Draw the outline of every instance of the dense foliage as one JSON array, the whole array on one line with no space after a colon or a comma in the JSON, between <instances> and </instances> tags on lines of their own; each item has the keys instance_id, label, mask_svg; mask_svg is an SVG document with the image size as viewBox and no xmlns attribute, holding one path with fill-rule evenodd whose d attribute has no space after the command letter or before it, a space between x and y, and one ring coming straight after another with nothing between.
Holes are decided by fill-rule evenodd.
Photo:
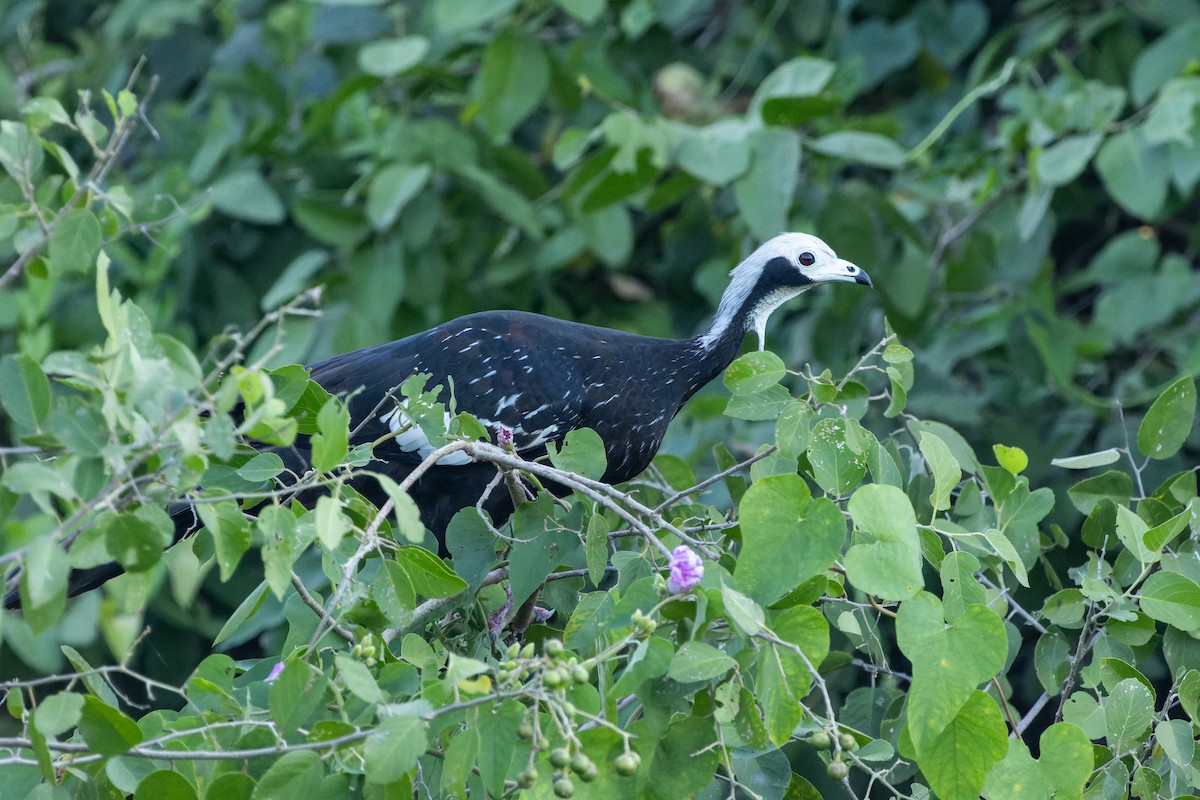
<instances>
[{"instance_id":1,"label":"dense foliage","mask_svg":"<svg viewBox=\"0 0 1200 800\"><path fill-rule=\"evenodd\" d=\"M712 0L329 0L11 0L0 20L0 464L0 568L20 571L21 612L0 612L0 780L5 797L761 797L1174 797L1198 792L1196 724L1200 717L1200 550L1194 424L1200 345L1195 217L1200 207L1200 4L1194 0L989 4L977 0L716 2ZM711 312L730 268L757 243L783 229L812 231L872 274L875 293L825 287L776 312L765 352L750 352L682 412L652 470L628 486L605 487L600 443L582 431L546 462L528 463L430 405L413 415L450 449L577 489L567 503L529 502L499 531L468 508L450 528L450 561L436 559L401 486L376 510L345 485L370 456L349 446L346 410L293 366L485 308L521 308L648 334L691 335ZM314 474L329 496L306 511L273 487L283 463L253 446L285 443L314 435ZM129 574L68 604L67 571L113 559ZM206 529L168 553L170 500L194 497ZM676 593L666 554L683 543L705 559L701 584ZM513 618L536 590L549 619Z\"/></svg>"}]
</instances>

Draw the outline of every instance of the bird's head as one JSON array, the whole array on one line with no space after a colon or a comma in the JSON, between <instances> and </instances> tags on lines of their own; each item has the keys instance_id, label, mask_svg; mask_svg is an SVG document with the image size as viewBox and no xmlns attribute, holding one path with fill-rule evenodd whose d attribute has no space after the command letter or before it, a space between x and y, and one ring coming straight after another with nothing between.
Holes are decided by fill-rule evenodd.
<instances>
[{"instance_id":1,"label":"bird's head","mask_svg":"<svg viewBox=\"0 0 1200 800\"><path fill-rule=\"evenodd\" d=\"M848 282L872 286L872 282L866 271L846 260L839 258L825 242L811 234L792 232L775 236L753 252L732 271L730 283L721 300L712 328L701 341L714 342L733 326L742 326L738 334L754 330L758 336L760 350L764 346L766 322L772 312L782 304L796 295L821 283Z\"/></svg>"}]
</instances>

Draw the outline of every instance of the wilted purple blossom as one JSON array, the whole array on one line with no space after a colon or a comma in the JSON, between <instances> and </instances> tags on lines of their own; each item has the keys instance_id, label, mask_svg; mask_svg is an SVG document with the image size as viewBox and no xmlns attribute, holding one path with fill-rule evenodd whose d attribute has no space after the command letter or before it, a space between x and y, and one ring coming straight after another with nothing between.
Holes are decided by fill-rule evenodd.
<instances>
[{"instance_id":1,"label":"wilted purple blossom","mask_svg":"<svg viewBox=\"0 0 1200 800\"><path fill-rule=\"evenodd\" d=\"M670 576L668 582L668 589L671 594L677 594L688 591L696 586L701 582L704 572L703 561L692 549L685 545L680 545L672 551L670 559Z\"/></svg>"},{"instance_id":2,"label":"wilted purple blossom","mask_svg":"<svg viewBox=\"0 0 1200 800\"><path fill-rule=\"evenodd\" d=\"M497 441L499 446L506 449L512 447L514 439L512 430L506 427L500 427L497 433Z\"/></svg>"},{"instance_id":3,"label":"wilted purple blossom","mask_svg":"<svg viewBox=\"0 0 1200 800\"><path fill-rule=\"evenodd\" d=\"M284 669L284 662L280 661L275 664L266 678L265 681L269 683L274 682L280 676Z\"/></svg>"}]
</instances>

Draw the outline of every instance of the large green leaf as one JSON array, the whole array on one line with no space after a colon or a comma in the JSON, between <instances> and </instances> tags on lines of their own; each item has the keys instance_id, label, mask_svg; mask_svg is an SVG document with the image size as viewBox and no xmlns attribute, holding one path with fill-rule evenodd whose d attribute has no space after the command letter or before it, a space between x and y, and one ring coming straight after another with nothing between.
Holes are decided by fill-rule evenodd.
<instances>
[{"instance_id":1,"label":"large green leaf","mask_svg":"<svg viewBox=\"0 0 1200 800\"><path fill-rule=\"evenodd\" d=\"M767 477L754 483L738 505L743 544L735 572L738 589L762 605L768 605L782 597L807 580L824 572L840 554L845 538L845 522L838 507L824 498L812 499L805 480L794 474Z\"/></svg>"},{"instance_id":2,"label":"large green leaf","mask_svg":"<svg viewBox=\"0 0 1200 800\"><path fill-rule=\"evenodd\" d=\"M1178 452L1192 431L1197 402L1195 379L1187 376L1175 382L1160 395L1151 406L1138 429L1137 440L1138 448L1146 456L1156 459L1169 458Z\"/></svg>"},{"instance_id":3,"label":"large green leaf","mask_svg":"<svg viewBox=\"0 0 1200 800\"><path fill-rule=\"evenodd\" d=\"M847 552L844 560L847 577L852 585L882 599L894 601L908 599L923 588L920 545L913 508L908 496L898 488L879 484L870 484L860 488L851 497L848 508L856 529L855 542Z\"/></svg>"}]
</instances>

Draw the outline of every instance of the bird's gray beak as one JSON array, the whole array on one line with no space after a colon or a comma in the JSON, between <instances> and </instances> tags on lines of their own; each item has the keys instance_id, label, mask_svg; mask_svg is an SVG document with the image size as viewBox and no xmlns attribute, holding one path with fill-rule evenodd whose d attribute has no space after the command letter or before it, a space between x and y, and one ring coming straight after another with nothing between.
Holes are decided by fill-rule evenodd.
<instances>
[{"instance_id":1,"label":"bird's gray beak","mask_svg":"<svg viewBox=\"0 0 1200 800\"><path fill-rule=\"evenodd\" d=\"M874 287L870 277L864 270L850 262L843 259L836 259L816 273L811 275L814 280L821 281L853 282L859 284Z\"/></svg>"}]
</instances>

